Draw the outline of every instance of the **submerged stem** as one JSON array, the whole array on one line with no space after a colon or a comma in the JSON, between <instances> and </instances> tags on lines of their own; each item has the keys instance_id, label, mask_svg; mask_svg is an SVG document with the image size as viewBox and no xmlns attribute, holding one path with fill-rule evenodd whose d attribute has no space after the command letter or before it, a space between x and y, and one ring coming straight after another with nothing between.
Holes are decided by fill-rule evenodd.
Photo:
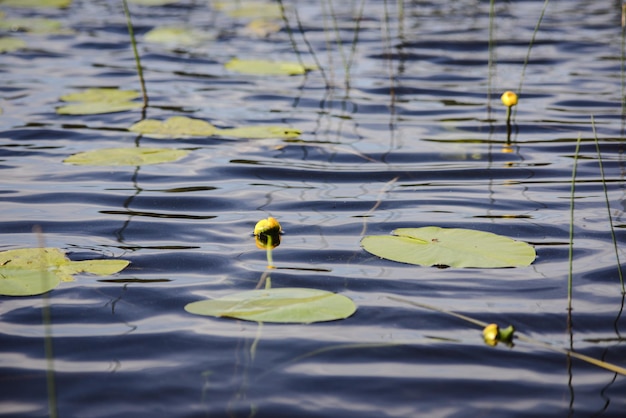
<instances>
[{"instance_id":1,"label":"submerged stem","mask_svg":"<svg viewBox=\"0 0 626 418\"><path fill-rule=\"evenodd\" d=\"M569 262L568 283L568 311L571 311L572 307L572 291L573 269L573 251L574 229L574 210L575 188L577 167L581 138L579 135L576 145L574 157L574 162L572 172L572 178L570 198L570 214L569 237L569 253L568 258Z\"/></svg>"},{"instance_id":2,"label":"submerged stem","mask_svg":"<svg viewBox=\"0 0 626 418\"><path fill-rule=\"evenodd\" d=\"M599 142L595 126L595 120L592 114L591 118L594 135L599 167L603 189L607 211L609 223L617 264L619 280L620 280L621 290L622 294L626 293L621 267L617 242L611 213L609 200L606 182L604 172L601 153L599 145Z\"/></svg>"}]
</instances>

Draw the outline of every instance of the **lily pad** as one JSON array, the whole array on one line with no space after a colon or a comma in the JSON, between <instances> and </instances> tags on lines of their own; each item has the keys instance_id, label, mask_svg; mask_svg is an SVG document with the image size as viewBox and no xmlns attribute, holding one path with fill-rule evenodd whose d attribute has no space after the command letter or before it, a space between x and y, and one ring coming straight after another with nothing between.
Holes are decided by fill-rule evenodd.
<instances>
[{"instance_id":1,"label":"lily pad","mask_svg":"<svg viewBox=\"0 0 626 418\"><path fill-rule=\"evenodd\" d=\"M0 37L0 53L10 52L25 48L27 45L27 43L21 39L17 38L9 37Z\"/></svg>"},{"instance_id":2,"label":"lily pad","mask_svg":"<svg viewBox=\"0 0 626 418\"><path fill-rule=\"evenodd\" d=\"M238 138L262 139L271 138L295 138L302 134L300 130L282 126L250 126L245 127L226 129L219 129L215 131L215 135Z\"/></svg>"},{"instance_id":3,"label":"lily pad","mask_svg":"<svg viewBox=\"0 0 626 418\"><path fill-rule=\"evenodd\" d=\"M130 101L140 96L139 92L132 90L121 90L110 88L92 88L81 92L61 96L60 100L67 102L79 102L76 104L72 104L60 107L56 109L58 114L73 115L86 115L110 113L120 112L139 108L143 107L143 103Z\"/></svg>"},{"instance_id":4,"label":"lily pad","mask_svg":"<svg viewBox=\"0 0 626 418\"><path fill-rule=\"evenodd\" d=\"M454 267L496 268L529 266L535 259L536 253L531 245L492 233L467 229L442 228L431 226L420 228L401 228L393 231L393 235L377 236L367 236L362 239L361 244L364 249L370 253L385 259L405 263L426 266L440 265Z\"/></svg>"},{"instance_id":5,"label":"lily pad","mask_svg":"<svg viewBox=\"0 0 626 418\"><path fill-rule=\"evenodd\" d=\"M124 269L130 263L125 260L96 260L72 261L67 258L61 249L50 248L29 248L4 251L0 252L0 294L10 296L26 296L42 294L53 289L63 281L73 281L73 275L81 272L85 272L102 276L116 273Z\"/></svg>"},{"instance_id":6,"label":"lily pad","mask_svg":"<svg viewBox=\"0 0 626 418\"><path fill-rule=\"evenodd\" d=\"M316 70L318 66L306 66L296 62L257 60L233 58L225 64L225 68L231 71L245 74L256 75L301 75L306 73L307 71Z\"/></svg>"},{"instance_id":7,"label":"lily pad","mask_svg":"<svg viewBox=\"0 0 626 418\"><path fill-rule=\"evenodd\" d=\"M218 299L193 302L186 305L185 310L190 313L198 315L234 318L251 321L279 323L308 323L330 321L344 319L352 315L356 310L356 306L352 300L344 296L330 292L321 290L304 288L275 288L277 289L253 290L229 295Z\"/></svg>"},{"instance_id":8,"label":"lily pad","mask_svg":"<svg viewBox=\"0 0 626 418\"><path fill-rule=\"evenodd\" d=\"M166 5L175 4L179 2L181 0L129 0L129 3L145 6L162 6Z\"/></svg>"},{"instance_id":9,"label":"lily pad","mask_svg":"<svg viewBox=\"0 0 626 418\"><path fill-rule=\"evenodd\" d=\"M73 0L0 0L0 5L13 7L34 8L66 8L70 6Z\"/></svg>"},{"instance_id":10,"label":"lily pad","mask_svg":"<svg viewBox=\"0 0 626 418\"><path fill-rule=\"evenodd\" d=\"M190 118L182 116L169 117L166 121L162 121L151 119L146 119L132 125L129 130L133 132L141 133L147 136L157 138L181 138L193 136L209 136L213 135L216 129L213 125L205 121Z\"/></svg>"},{"instance_id":11,"label":"lily pad","mask_svg":"<svg viewBox=\"0 0 626 418\"><path fill-rule=\"evenodd\" d=\"M63 28L62 23L58 21L44 18L19 18L15 19L0 19L0 30L18 32L28 32L38 34L73 34L72 30Z\"/></svg>"},{"instance_id":12,"label":"lily pad","mask_svg":"<svg viewBox=\"0 0 626 418\"><path fill-rule=\"evenodd\" d=\"M78 153L67 158L63 162L71 164L80 165L111 166L138 166L171 162L175 161L187 155L190 151L165 148L155 148L133 147L131 148L107 148Z\"/></svg>"},{"instance_id":13,"label":"lily pad","mask_svg":"<svg viewBox=\"0 0 626 418\"><path fill-rule=\"evenodd\" d=\"M197 45L210 40L213 38L209 33L198 30L189 29L184 27L158 27L151 30L144 35L144 40L148 42L166 44L166 45L187 46Z\"/></svg>"},{"instance_id":14,"label":"lily pad","mask_svg":"<svg viewBox=\"0 0 626 418\"><path fill-rule=\"evenodd\" d=\"M232 18L268 18L281 19L283 14L280 4L274 2L250 0L236 1L215 1L212 5L215 9L225 13Z\"/></svg>"}]
</instances>

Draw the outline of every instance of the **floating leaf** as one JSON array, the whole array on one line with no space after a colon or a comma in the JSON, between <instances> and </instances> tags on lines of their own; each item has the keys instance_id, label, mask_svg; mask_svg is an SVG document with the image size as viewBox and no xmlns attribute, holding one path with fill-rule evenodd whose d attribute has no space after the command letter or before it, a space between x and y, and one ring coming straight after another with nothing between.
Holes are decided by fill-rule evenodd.
<instances>
[{"instance_id":1,"label":"floating leaf","mask_svg":"<svg viewBox=\"0 0 626 418\"><path fill-rule=\"evenodd\" d=\"M39 34L73 34L72 30L63 28L62 23L54 20L42 18L20 18L18 19L12 19L0 20L0 30L18 32L29 32Z\"/></svg>"},{"instance_id":2,"label":"floating leaf","mask_svg":"<svg viewBox=\"0 0 626 418\"><path fill-rule=\"evenodd\" d=\"M41 294L53 289L62 281L72 281L74 274L85 272L102 276L116 273L128 266L129 262L125 260L99 260L73 261L68 259L63 251L57 248L28 248L4 251L0 252L0 294L11 296L25 296Z\"/></svg>"},{"instance_id":3,"label":"floating leaf","mask_svg":"<svg viewBox=\"0 0 626 418\"><path fill-rule=\"evenodd\" d=\"M74 154L63 161L66 163L80 165L113 166L137 166L170 162L175 161L187 155L190 151L164 148L155 148L133 147L131 148L110 148L100 149Z\"/></svg>"},{"instance_id":4,"label":"floating leaf","mask_svg":"<svg viewBox=\"0 0 626 418\"><path fill-rule=\"evenodd\" d=\"M226 129L219 129L215 131L215 134L220 136L240 138L260 139L273 138L295 138L302 134L300 130L282 126L248 126L250 127L245 127Z\"/></svg>"},{"instance_id":5,"label":"floating leaf","mask_svg":"<svg viewBox=\"0 0 626 418\"><path fill-rule=\"evenodd\" d=\"M281 19L283 15L280 3L249 0L247 1L216 1L212 4L215 9L225 13L233 18L268 18Z\"/></svg>"},{"instance_id":6,"label":"floating leaf","mask_svg":"<svg viewBox=\"0 0 626 418\"><path fill-rule=\"evenodd\" d=\"M145 6L161 6L166 5L175 4L179 2L179 0L129 0L129 3Z\"/></svg>"},{"instance_id":7,"label":"floating leaf","mask_svg":"<svg viewBox=\"0 0 626 418\"><path fill-rule=\"evenodd\" d=\"M60 107L56 110L58 114L75 115L87 115L120 112L143 107L143 103L130 101L140 96L139 92L132 90L121 90L110 88L91 88L82 92L65 95L60 97L60 100L68 102L79 102L79 103Z\"/></svg>"},{"instance_id":8,"label":"floating leaf","mask_svg":"<svg viewBox=\"0 0 626 418\"><path fill-rule=\"evenodd\" d=\"M225 68L232 71L245 74L258 75L300 75L304 74L308 71L317 69L317 66L306 66L296 62L286 62L262 60L244 60L233 58L225 64Z\"/></svg>"},{"instance_id":9,"label":"floating leaf","mask_svg":"<svg viewBox=\"0 0 626 418\"><path fill-rule=\"evenodd\" d=\"M144 40L148 42L158 43L172 45L190 46L199 44L212 39L213 38L209 33L197 30L190 29L183 27L159 27L151 30L144 35Z\"/></svg>"},{"instance_id":10,"label":"floating leaf","mask_svg":"<svg viewBox=\"0 0 626 418\"><path fill-rule=\"evenodd\" d=\"M13 7L36 8L66 8L70 6L73 0L0 0L0 5Z\"/></svg>"},{"instance_id":11,"label":"floating leaf","mask_svg":"<svg viewBox=\"0 0 626 418\"><path fill-rule=\"evenodd\" d=\"M194 136L209 136L213 135L216 129L213 125L205 121L190 118L182 116L175 116L169 118L164 122L152 119L146 119L132 125L129 129L131 131L141 133L147 136L157 138L180 138Z\"/></svg>"},{"instance_id":12,"label":"floating leaf","mask_svg":"<svg viewBox=\"0 0 626 418\"><path fill-rule=\"evenodd\" d=\"M185 310L191 314L219 317L227 317L260 322L289 323L308 323L329 321L347 318L356 311L356 306L352 300L344 296L322 290L302 288L275 288L277 289L253 290L226 296L218 299L193 302L185 306Z\"/></svg>"},{"instance_id":13,"label":"floating leaf","mask_svg":"<svg viewBox=\"0 0 626 418\"><path fill-rule=\"evenodd\" d=\"M360 243L365 250L379 257L399 262L426 266L441 265L455 267L499 268L528 266L533 262L536 256L534 248L528 244L491 233L467 229L442 228L432 226L421 228L402 228L394 230L392 236L365 236Z\"/></svg>"},{"instance_id":14,"label":"floating leaf","mask_svg":"<svg viewBox=\"0 0 626 418\"><path fill-rule=\"evenodd\" d=\"M27 43L21 39L17 38L9 37L0 37L0 53L11 52L17 50L22 49L26 47Z\"/></svg>"},{"instance_id":15,"label":"floating leaf","mask_svg":"<svg viewBox=\"0 0 626 418\"><path fill-rule=\"evenodd\" d=\"M259 37L266 37L281 30L281 25L274 20L263 18L260 19L255 19L247 24L245 30L248 34L253 35Z\"/></svg>"}]
</instances>

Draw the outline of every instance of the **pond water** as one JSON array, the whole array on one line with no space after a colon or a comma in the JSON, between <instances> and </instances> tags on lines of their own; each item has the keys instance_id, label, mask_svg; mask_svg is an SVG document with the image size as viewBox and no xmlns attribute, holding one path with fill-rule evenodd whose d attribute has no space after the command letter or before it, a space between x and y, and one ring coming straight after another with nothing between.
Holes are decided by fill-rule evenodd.
<instances>
[{"instance_id":1,"label":"pond water","mask_svg":"<svg viewBox=\"0 0 626 418\"><path fill-rule=\"evenodd\" d=\"M91 87L141 89L121 2L75 0L65 10L0 6L6 18L46 17L60 21L72 34L11 33L28 46L0 56L1 250L44 245L64 249L71 259L124 258L132 265L111 277L79 275L42 297L0 297L0 416L23 417L50 416L49 401L62 417L330 417L623 416L626 406L626 377L535 344L518 341L514 347L485 345L480 328L451 315L409 304L425 304L516 329L534 339L625 367L626 359L619 266L625 237L624 56L621 2L584 0L494 2L492 20L488 1L283 1L284 17L274 21L281 29L259 36L246 27L253 17L230 14L214 2L197 0L150 7L130 3L149 99L146 118L185 116L206 120L221 128L255 125L283 125L303 131L299 139L236 139L208 137L169 140L140 137L126 129L143 117L140 110L89 116L58 116L59 97ZM354 300L359 310L348 319L328 323L278 325L190 315L183 307L191 302L255 288L267 265L265 252L256 248L252 234L255 222L270 215L280 220L285 233L274 255L273 287L311 287L340 293ZM531 266L511 269L438 269L395 263L372 256L359 247L364 234L389 234L394 228L432 225L489 231L534 244L538 257ZM74 166L62 161L80 151L134 145L191 149L179 162L133 167ZM223 65L232 58L300 61L320 68L301 76L255 76L228 71ZM167 24L207 31L211 38L193 46L148 43L145 33ZM571 316L567 311L571 182L577 138L582 142L577 166ZM509 134L500 95L507 89L520 93ZM596 144L597 137L607 190L605 197ZM611 234L611 221L616 234L618 259Z\"/></svg>"}]
</instances>

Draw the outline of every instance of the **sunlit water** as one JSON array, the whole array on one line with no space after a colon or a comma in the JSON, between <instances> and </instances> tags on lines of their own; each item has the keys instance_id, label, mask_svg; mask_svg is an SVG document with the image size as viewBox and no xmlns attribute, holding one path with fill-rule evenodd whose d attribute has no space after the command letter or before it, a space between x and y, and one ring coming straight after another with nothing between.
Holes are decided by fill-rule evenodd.
<instances>
[{"instance_id":1,"label":"sunlit water","mask_svg":"<svg viewBox=\"0 0 626 418\"><path fill-rule=\"evenodd\" d=\"M531 344L485 346L479 328L451 316L397 301L393 296L508 326L542 341L625 367L623 303L609 219L611 214L618 246L624 243L623 49L620 2L550 1L534 38L544 1L495 2L495 20L489 21L489 2L286 1L282 30L262 38L247 33L248 18L233 18L200 0L159 7L131 6L150 102L146 117L162 119L179 114L206 120L220 127L278 123L302 130L301 140L143 139L125 130L142 117L140 111L91 116L58 116L59 96L89 87L140 89L121 2L77 0L63 11L0 7L7 17L49 17L62 21L75 35L12 34L28 42L28 49L0 55L0 141L2 250L45 245L63 248L73 260L118 257L131 261L131 267L105 280L82 274L52 291L47 297L0 298L0 414L13 417L48 416L47 371L53 370L55 404L60 417L330 417L623 416L626 406L625 377ZM254 288L266 268L265 252L257 249L251 234L256 221L270 215L280 219L285 233L273 259L280 268L271 274L273 287L300 286L340 292L356 301L359 310L348 320L310 325L274 325L189 315L183 308L187 303ZM394 228L429 226L470 228L493 232L534 244L539 257L530 267L498 270L421 268L378 259L359 249L363 234L389 234ZM180 162L140 167L80 167L61 162L76 152L135 144L192 149ZM234 57L298 60L321 67L303 77L248 76L227 71L222 64ZM194 47L173 49L143 41L143 35L157 25L185 25L211 32L215 39ZM568 325L567 294L571 182L576 140L582 139L577 171L571 329ZM501 93L507 89L521 92L508 143ZM50 303L53 362L46 362L42 309ZM598 137L609 204L608 211L594 138ZM41 239L31 232L34 225L42 227Z\"/></svg>"}]
</instances>

